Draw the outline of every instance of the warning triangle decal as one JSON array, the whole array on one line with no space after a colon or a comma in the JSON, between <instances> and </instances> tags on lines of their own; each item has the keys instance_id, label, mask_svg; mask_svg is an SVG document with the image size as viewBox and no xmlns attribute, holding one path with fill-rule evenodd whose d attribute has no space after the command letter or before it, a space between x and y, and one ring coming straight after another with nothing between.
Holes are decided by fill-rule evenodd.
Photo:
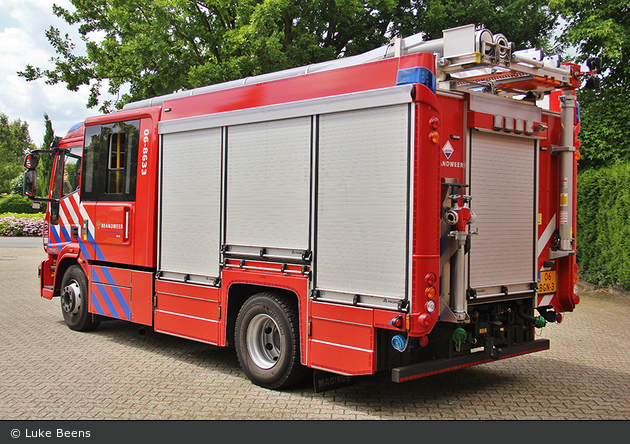
<instances>
[{"instance_id":1,"label":"warning triangle decal","mask_svg":"<svg viewBox=\"0 0 630 444\"><path fill-rule=\"evenodd\" d=\"M442 150L447 159L450 159L451 155L454 153L454 149L448 140L442 149Z\"/></svg>"}]
</instances>

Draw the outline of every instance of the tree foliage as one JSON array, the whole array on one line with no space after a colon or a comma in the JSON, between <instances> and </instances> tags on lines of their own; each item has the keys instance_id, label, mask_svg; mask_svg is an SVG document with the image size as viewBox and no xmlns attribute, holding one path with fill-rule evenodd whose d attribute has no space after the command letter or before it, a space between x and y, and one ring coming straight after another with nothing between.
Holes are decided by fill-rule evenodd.
<instances>
[{"instance_id":1,"label":"tree foliage","mask_svg":"<svg viewBox=\"0 0 630 444\"><path fill-rule=\"evenodd\" d=\"M579 136L581 143L581 159L578 164L580 172L593 168L598 168L624 162L630 162L630 148L628 144L630 137L630 109L627 105L626 101L629 96L630 92L623 93L621 88L617 88L606 85L601 89L597 91L580 91L579 96L581 115L581 130ZM606 83L608 78L606 77L603 82Z\"/></svg>"},{"instance_id":2,"label":"tree foliage","mask_svg":"<svg viewBox=\"0 0 630 444\"><path fill-rule=\"evenodd\" d=\"M577 198L578 212L577 249L581 275L594 283L603 284L619 283L625 287L630 289L630 226L628 222L630 215L630 163L626 162L596 169L592 168L581 173L578 182L578 194Z\"/></svg>"},{"instance_id":3,"label":"tree foliage","mask_svg":"<svg viewBox=\"0 0 630 444\"><path fill-rule=\"evenodd\" d=\"M28 132L28 124L18 119L10 122L8 116L0 112L0 194L11 192L11 181L24 171L23 164L25 154L28 150L35 149Z\"/></svg>"},{"instance_id":4,"label":"tree foliage","mask_svg":"<svg viewBox=\"0 0 630 444\"><path fill-rule=\"evenodd\" d=\"M37 174L38 178L38 196L43 197L48 197L47 193L49 186L54 159L54 155L47 153L41 153ZM49 150L54 139L54 132L52 122L47 113L44 113L44 123L46 129L43 142L41 146L41 150Z\"/></svg>"},{"instance_id":5,"label":"tree foliage","mask_svg":"<svg viewBox=\"0 0 630 444\"><path fill-rule=\"evenodd\" d=\"M567 23L566 28L558 39L566 45L571 45L577 48L579 53L578 60L584 61L591 56L599 56L603 57L604 67L608 70L606 77L608 87L627 87L630 76L630 0L552 0L550 4L554 11L560 13Z\"/></svg>"},{"instance_id":6,"label":"tree foliage","mask_svg":"<svg viewBox=\"0 0 630 444\"><path fill-rule=\"evenodd\" d=\"M403 37L414 33L423 32L427 34L427 39L442 38L442 29L473 23L479 27L484 27L495 33L502 33L520 49L535 47L542 49L549 50L551 45L550 35L556 25L557 14L548 8L548 1L530 0L470 0L466 2L459 0L433 0L415 1L401 1L395 14L394 30L396 34Z\"/></svg>"},{"instance_id":7,"label":"tree foliage","mask_svg":"<svg viewBox=\"0 0 630 444\"><path fill-rule=\"evenodd\" d=\"M470 23L503 33L519 47L544 46L555 21L555 16L542 0L471 0L465 3L452 0L209 0L72 0L73 11L54 5L53 12L70 24L76 25L86 45L86 55L77 54L76 43L53 26L45 33L58 55L52 60L54 67L46 70L29 65L19 74L29 80L44 78L51 84L64 82L71 91L90 84L91 91L88 106L95 107L101 102L101 111L108 111L121 107L124 103L173 92L361 53L384 44L393 37L425 32L428 38L440 38L442 29ZM107 80L110 94L119 98L114 102L101 100L101 89ZM123 85L128 85L130 93L120 95Z\"/></svg>"},{"instance_id":8,"label":"tree foliage","mask_svg":"<svg viewBox=\"0 0 630 444\"><path fill-rule=\"evenodd\" d=\"M630 135L630 110L625 103L630 93L630 0L551 0L550 7L556 12L561 14L567 24L560 38L564 45L576 48L578 53L577 62L583 62L593 56L602 56L603 72L602 89L595 91L579 91L581 110L581 158L579 165L577 204L577 246L581 275L592 282L607 285L617 282L630 289L630 269L628 220L630 216L630 150L627 145Z\"/></svg>"},{"instance_id":9,"label":"tree foliage","mask_svg":"<svg viewBox=\"0 0 630 444\"><path fill-rule=\"evenodd\" d=\"M630 150L627 146L627 142L630 138L630 110L625 103L630 93L630 0L553 0L550 4L554 11L561 14L567 23L566 28L560 37L562 44L575 47L578 51L577 61L582 62L593 56L601 56L604 68L602 87L599 91L580 91L580 99L582 118L580 138L582 142L580 170L630 161Z\"/></svg>"}]
</instances>

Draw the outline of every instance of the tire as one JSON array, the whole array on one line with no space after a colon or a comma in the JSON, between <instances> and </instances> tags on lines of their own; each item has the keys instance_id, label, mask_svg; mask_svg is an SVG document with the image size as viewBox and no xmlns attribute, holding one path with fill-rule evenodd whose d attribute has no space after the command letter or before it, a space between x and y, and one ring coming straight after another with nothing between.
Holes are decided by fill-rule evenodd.
<instances>
[{"instance_id":1,"label":"tire","mask_svg":"<svg viewBox=\"0 0 630 444\"><path fill-rule=\"evenodd\" d=\"M241 366L249 378L254 384L271 389L283 389L301 382L308 373L308 369L300 364L300 355L299 320L297 308L286 299L275 293L265 292L254 295L247 300L240 310L236 321L235 334L236 351Z\"/></svg>"},{"instance_id":2,"label":"tire","mask_svg":"<svg viewBox=\"0 0 630 444\"><path fill-rule=\"evenodd\" d=\"M100 321L94 321L92 315L88 310L88 299L89 295L88 288L88 281L81 267L77 265L73 265L67 269L62 279L61 298L61 306L64 319L69 328L76 331L90 331L95 329L100 323Z\"/></svg>"}]
</instances>

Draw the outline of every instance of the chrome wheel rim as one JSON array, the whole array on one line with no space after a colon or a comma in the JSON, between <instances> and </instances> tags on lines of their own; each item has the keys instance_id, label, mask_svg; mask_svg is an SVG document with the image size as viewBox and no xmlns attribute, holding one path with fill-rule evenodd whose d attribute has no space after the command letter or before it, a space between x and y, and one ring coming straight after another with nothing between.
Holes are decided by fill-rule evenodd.
<instances>
[{"instance_id":1,"label":"chrome wheel rim","mask_svg":"<svg viewBox=\"0 0 630 444\"><path fill-rule=\"evenodd\" d=\"M63 289L62 298L62 307L65 312L73 315L78 313L80 309L82 297L81 296L81 291L79 283L73 280Z\"/></svg>"},{"instance_id":2,"label":"chrome wheel rim","mask_svg":"<svg viewBox=\"0 0 630 444\"><path fill-rule=\"evenodd\" d=\"M247 347L249 355L253 362L261 369L271 369L277 362L281 353L280 332L277 323L268 314L258 314L251 321L247 329Z\"/></svg>"}]
</instances>

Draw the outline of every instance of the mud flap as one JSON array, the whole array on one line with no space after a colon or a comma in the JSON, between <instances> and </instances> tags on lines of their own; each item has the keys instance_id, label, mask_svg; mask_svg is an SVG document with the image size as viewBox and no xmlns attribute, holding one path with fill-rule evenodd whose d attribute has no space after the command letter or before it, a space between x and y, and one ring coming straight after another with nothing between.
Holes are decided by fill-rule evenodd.
<instances>
[{"instance_id":1,"label":"mud flap","mask_svg":"<svg viewBox=\"0 0 630 444\"><path fill-rule=\"evenodd\" d=\"M319 393L344 387L352 385L354 381L351 377L342 375L335 374L315 369L313 372L314 389L315 393Z\"/></svg>"}]
</instances>

